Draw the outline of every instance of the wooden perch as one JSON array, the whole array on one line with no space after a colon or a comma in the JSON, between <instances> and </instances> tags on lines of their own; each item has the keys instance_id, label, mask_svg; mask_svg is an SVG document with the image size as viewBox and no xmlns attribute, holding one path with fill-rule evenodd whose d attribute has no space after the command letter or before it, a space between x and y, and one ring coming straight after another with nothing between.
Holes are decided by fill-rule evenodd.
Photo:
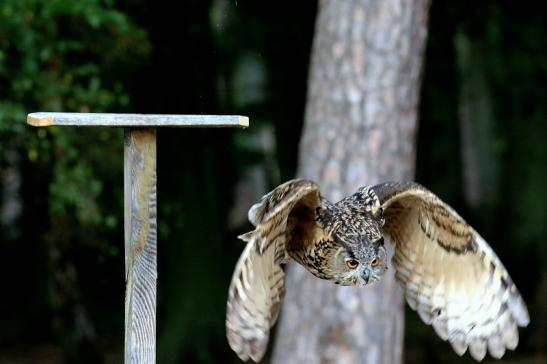
<instances>
[{"instance_id":1,"label":"wooden perch","mask_svg":"<svg viewBox=\"0 0 547 364\"><path fill-rule=\"evenodd\" d=\"M156 188L156 127L211 128L229 127L244 128L249 126L249 118L244 116L206 115L160 115L85 113L59 113L39 112L28 114L27 119L28 124L38 127L55 126L80 126L125 127L124 144L125 271L126 275L125 316L125 363L154 364L156 359L156 294L157 272L157 211Z\"/></svg>"},{"instance_id":2,"label":"wooden perch","mask_svg":"<svg viewBox=\"0 0 547 364\"><path fill-rule=\"evenodd\" d=\"M141 129L126 129L124 137L124 177L125 243L126 297L125 306L125 353L126 363L155 363L156 346L155 340L156 318L157 245L157 218L156 181L156 131L151 127Z\"/></svg>"},{"instance_id":3,"label":"wooden perch","mask_svg":"<svg viewBox=\"0 0 547 364\"><path fill-rule=\"evenodd\" d=\"M35 127L56 126L93 126L116 127L180 127L197 128L202 127L206 128L239 127L244 128L249 126L249 121L248 117L235 115L178 115L160 114L156 115L142 114L124 114L102 113L68 113L38 112L27 115L27 123Z\"/></svg>"}]
</instances>

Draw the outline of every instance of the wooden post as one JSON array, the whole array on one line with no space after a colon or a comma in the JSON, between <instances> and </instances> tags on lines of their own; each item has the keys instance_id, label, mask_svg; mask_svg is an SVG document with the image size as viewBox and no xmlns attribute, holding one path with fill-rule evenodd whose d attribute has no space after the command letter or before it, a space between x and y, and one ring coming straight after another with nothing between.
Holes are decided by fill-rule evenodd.
<instances>
[{"instance_id":1,"label":"wooden post","mask_svg":"<svg viewBox=\"0 0 547 364\"><path fill-rule=\"evenodd\" d=\"M157 211L156 188L156 127L234 127L243 128L249 125L248 117L242 116L200 115L158 115L124 114L74 113L33 113L28 115L27 122L31 125L39 127L52 126L81 126L124 127L124 164L125 264L126 284L125 307L125 363L146 364L155 363L156 353L156 293L157 271Z\"/></svg>"},{"instance_id":2,"label":"wooden post","mask_svg":"<svg viewBox=\"0 0 547 364\"><path fill-rule=\"evenodd\" d=\"M125 303L125 363L155 363L156 297L157 263L157 241L156 158L156 128L126 128L124 132L124 164L125 252L126 290Z\"/></svg>"}]
</instances>

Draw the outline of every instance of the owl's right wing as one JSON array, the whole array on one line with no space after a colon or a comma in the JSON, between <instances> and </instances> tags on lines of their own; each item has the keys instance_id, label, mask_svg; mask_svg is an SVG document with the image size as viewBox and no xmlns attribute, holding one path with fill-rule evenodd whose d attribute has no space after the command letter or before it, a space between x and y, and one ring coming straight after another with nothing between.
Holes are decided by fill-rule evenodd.
<instances>
[{"instance_id":1,"label":"owl's right wing","mask_svg":"<svg viewBox=\"0 0 547 364\"><path fill-rule=\"evenodd\" d=\"M248 242L236 266L229 289L227 302L226 325L227 337L229 344L242 360L252 359L256 362L260 361L266 351L270 329L277 320L284 293L284 272L282 266L289 259L285 245L285 234L290 213L300 206L307 208L314 208L320 204L318 187L315 183L305 180L292 180L281 185L263 197L261 201L251 207L248 214L250 222L257 227L254 230L239 237Z\"/></svg>"}]
</instances>

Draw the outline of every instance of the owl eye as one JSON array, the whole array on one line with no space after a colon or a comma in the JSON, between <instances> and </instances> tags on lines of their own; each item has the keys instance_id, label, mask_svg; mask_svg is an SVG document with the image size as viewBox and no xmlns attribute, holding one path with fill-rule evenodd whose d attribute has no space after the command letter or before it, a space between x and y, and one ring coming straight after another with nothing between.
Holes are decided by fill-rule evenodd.
<instances>
[{"instance_id":1,"label":"owl eye","mask_svg":"<svg viewBox=\"0 0 547 364\"><path fill-rule=\"evenodd\" d=\"M347 260L346 263L347 267L351 269L356 269L359 264L359 262L358 261L354 259L349 259L351 260Z\"/></svg>"},{"instance_id":2,"label":"owl eye","mask_svg":"<svg viewBox=\"0 0 547 364\"><path fill-rule=\"evenodd\" d=\"M378 258L374 258L371 263L372 268L373 267L377 267L380 263L380 260Z\"/></svg>"}]
</instances>

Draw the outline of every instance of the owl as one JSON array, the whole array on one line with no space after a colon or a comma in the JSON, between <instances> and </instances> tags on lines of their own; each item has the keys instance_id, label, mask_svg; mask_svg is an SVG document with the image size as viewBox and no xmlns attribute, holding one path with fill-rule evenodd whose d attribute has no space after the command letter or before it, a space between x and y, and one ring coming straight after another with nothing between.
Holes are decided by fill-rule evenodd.
<instances>
[{"instance_id":1,"label":"owl","mask_svg":"<svg viewBox=\"0 0 547 364\"><path fill-rule=\"evenodd\" d=\"M247 243L237 264L229 287L226 318L227 337L229 344L242 360L261 361L267 346L270 329L278 317L284 293L284 264L293 259L317 277L341 285L365 286L381 280L391 266L409 305L444 340L448 340L457 354L463 355L468 348L472 357L480 362L488 352L495 358L503 357L506 349L514 349L518 342L518 326L525 327L529 322L529 314L520 294L505 268L486 241L449 206L427 189L416 183L389 182L361 188L354 194L334 204L321 196L317 184L308 180L298 179L281 184L249 209L248 217L255 229L239 237ZM390 266L386 252L384 236L395 246Z\"/></svg>"}]
</instances>

